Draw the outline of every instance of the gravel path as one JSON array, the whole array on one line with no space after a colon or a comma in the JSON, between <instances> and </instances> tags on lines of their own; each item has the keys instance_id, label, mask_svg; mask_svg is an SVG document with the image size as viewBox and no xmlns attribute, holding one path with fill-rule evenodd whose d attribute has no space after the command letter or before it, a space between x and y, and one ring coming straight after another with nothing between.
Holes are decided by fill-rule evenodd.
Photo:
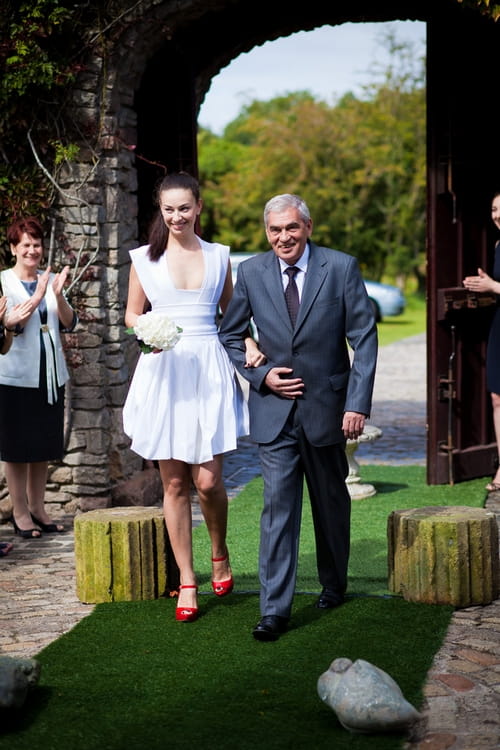
<instances>
[{"instance_id":1,"label":"gravel path","mask_svg":"<svg viewBox=\"0 0 500 750\"><path fill-rule=\"evenodd\" d=\"M382 430L382 436L373 443L361 443L356 453L357 463L399 464L425 465L426 459L426 338L424 333L380 348L378 358L374 389L372 413L369 422Z\"/></svg>"}]
</instances>

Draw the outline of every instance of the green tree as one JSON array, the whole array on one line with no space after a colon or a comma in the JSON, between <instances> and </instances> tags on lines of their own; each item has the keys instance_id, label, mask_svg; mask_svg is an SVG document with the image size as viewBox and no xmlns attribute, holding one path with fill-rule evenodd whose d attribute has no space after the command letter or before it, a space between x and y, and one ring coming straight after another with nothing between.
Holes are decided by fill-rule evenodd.
<instances>
[{"instance_id":1,"label":"green tree","mask_svg":"<svg viewBox=\"0 0 500 750\"><path fill-rule=\"evenodd\" d=\"M211 185L208 200L213 236L231 245L234 250L258 251L267 248L260 220L264 204L269 197L282 191L302 194L310 207L314 221L314 238L316 242L344 250L357 256L365 273L378 279L387 274L403 283L409 275L417 275L423 256L425 241L425 92L422 60L416 68L412 45L402 45L390 36L383 40L390 53L391 63L387 70L378 71L377 80L367 86L361 100L349 93L332 107L307 92L296 92L265 102L254 102L244 107L238 118L228 125L219 141L227 147L239 144L238 162L223 173L215 167L201 140L199 145L202 183ZM211 150L217 137L212 135Z\"/></svg>"}]
</instances>

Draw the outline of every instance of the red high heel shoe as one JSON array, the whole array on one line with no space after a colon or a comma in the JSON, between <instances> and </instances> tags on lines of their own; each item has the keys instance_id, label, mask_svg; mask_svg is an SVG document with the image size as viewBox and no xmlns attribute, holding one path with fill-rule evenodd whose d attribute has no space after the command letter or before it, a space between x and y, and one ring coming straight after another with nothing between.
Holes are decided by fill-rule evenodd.
<instances>
[{"instance_id":1,"label":"red high heel shoe","mask_svg":"<svg viewBox=\"0 0 500 750\"><path fill-rule=\"evenodd\" d=\"M198 607L187 607L177 606L175 614L177 621L186 622L193 622L197 619L198 615ZM187 589L198 589L198 586L194 585L181 585L178 590Z\"/></svg>"},{"instance_id":2,"label":"red high heel shoe","mask_svg":"<svg viewBox=\"0 0 500 750\"><path fill-rule=\"evenodd\" d=\"M231 593L234 586L234 582L232 574L229 578L222 581L218 581L212 580L212 587L215 594L220 597L225 596ZM229 556L227 551L223 557L216 558L212 558L212 562L222 562L228 560Z\"/></svg>"}]
</instances>

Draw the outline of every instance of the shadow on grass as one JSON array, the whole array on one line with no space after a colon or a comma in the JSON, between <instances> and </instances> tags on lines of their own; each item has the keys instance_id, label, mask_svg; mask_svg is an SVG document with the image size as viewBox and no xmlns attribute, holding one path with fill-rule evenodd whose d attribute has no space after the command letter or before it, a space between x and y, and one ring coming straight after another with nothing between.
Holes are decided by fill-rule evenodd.
<instances>
[{"instance_id":1,"label":"shadow on grass","mask_svg":"<svg viewBox=\"0 0 500 750\"><path fill-rule=\"evenodd\" d=\"M397 492L401 490L407 489L410 485L402 483L378 482L374 482L373 485L377 492L377 494L385 494Z\"/></svg>"},{"instance_id":2,"label":"shadow on grass","mask_svg":"<svg viewBox=\"0 0 500 750\"><path fill-rule=\"evenodd\" d=\"M54 689L48 686L36 686L30 689L26 697L24 705L18 708L10 708L1 712L0 735L27 730L38 721L50 703L54 695Z\"/></svg>"}]
</instances>

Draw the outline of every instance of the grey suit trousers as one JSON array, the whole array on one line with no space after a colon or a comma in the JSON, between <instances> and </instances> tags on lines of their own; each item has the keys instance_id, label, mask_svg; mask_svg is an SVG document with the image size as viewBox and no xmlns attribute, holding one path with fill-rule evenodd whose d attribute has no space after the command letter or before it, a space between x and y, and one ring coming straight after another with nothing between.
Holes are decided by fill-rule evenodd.
<instances>
[{"instance_id":1,"label":"grey suit trousers","mask_svg":"<svg viewBox=\"0 0 500 750\"><path fill-rule=\"evenodd\" d=\"M261 529L259 559L259 574L261 587L260 606L262 615L290 616L296 581L304 476L309 490L315 534L318 576L322 587L342 594L346 591L350 528L350 497L345 483L348 467L343 444L320 447L311 446L297 418L297 412L294 408L280 435L271 443L258 445L264 484L264 505L261 517Z\"/></svg>"}]
</instances>

